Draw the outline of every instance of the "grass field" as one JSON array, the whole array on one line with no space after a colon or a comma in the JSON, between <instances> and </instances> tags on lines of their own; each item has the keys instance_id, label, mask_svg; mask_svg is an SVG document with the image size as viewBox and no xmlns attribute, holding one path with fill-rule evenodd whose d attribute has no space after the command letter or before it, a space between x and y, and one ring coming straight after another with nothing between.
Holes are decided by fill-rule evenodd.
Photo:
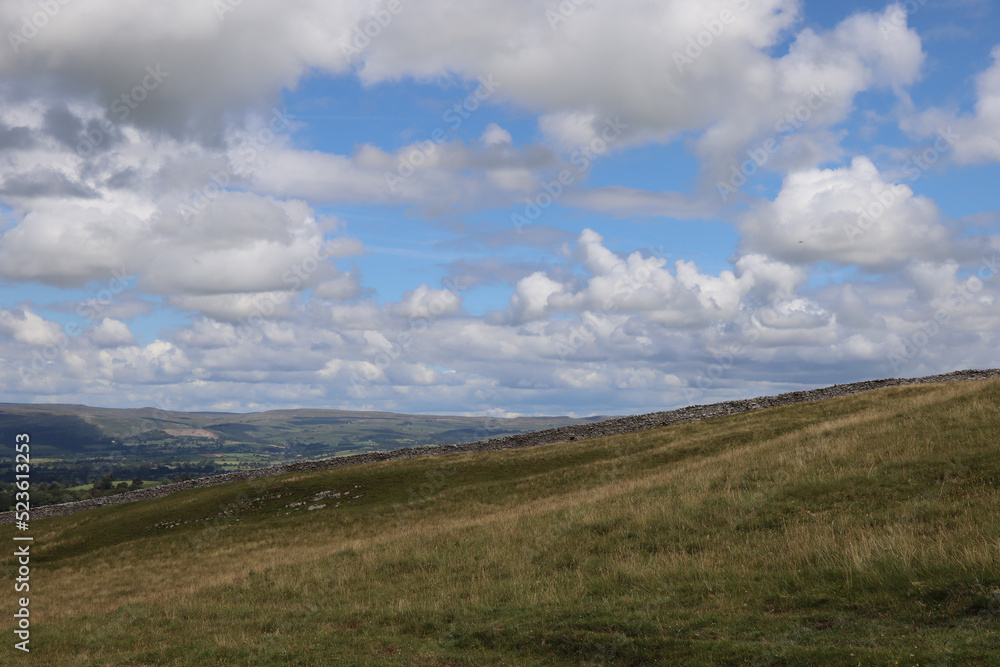
<instances>
[{"instance_id":1,"label":"grass field","mask_svg":"<svg viewBox=\"0 0 1000 667\"><path fill-rule=\"evenodd\" d=\"M896 388L615 437L512 451L432 457L290 475L178 493L167 497L32 523L32 662L50 665L852 665L999 665L1000 654L1000 381ZM12 562L7 560L4 587L13 606ZM10 638L0 654L7 665L18 661ZM10 545L13 527L3 525L0 536Z\"/></svg>"}]
</instances>

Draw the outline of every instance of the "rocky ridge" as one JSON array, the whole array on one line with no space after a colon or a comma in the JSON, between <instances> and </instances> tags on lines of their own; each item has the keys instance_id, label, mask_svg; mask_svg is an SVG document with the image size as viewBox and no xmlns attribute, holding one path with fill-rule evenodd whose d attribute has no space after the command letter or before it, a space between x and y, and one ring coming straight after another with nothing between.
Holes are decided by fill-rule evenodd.
<instances>
[{"instance_id":1,"label":"rocky ridge","mask_svg":"<svg viewBox=\"0 0 1000 667\"><path fill-rule=\"evenodd\" d=\"M698 420L734 415L778 406L817 401L890 387L948 382L984 380L1000 376L1000 369L956 371L946 374L916 378L895 378L867 381L783 394L686 407L677 410L614 418L602 421L495 438L457 445L453 444L435 445L374 452L309 461L223 474L103 497L31 509L32 520L74 513L91 509L165 496L178 491L290 473L433 455L515 449L629 433ZM14 523L14 512L1 512L0 524Z\"/></svg>"}]
</instances>

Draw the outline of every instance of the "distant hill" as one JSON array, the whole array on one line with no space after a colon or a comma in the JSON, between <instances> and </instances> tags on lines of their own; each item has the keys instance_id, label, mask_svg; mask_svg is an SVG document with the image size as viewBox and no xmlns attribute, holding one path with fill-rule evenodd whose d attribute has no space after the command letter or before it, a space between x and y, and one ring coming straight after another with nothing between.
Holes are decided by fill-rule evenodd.
<instances>
[{"instance_id":1,"label":"distant hill","mask_svg":"<svg viewBox=\"0 0 1000 667\"><path fill-rule=\"evenodd\" d=\"M12 442L15 433L31 433L36 456L68 459L117 455L139 452L135 446L152 442L165 450L182 445L192 454L215 451L222 443L250 445L249 451L258 451L262 445L275 447L271 452L278 456L280 449L292 447L315 457L345 453L431 444L462 443L485 438L595 421L601 418L579 419L564 417L525 417L505 419L468 417L413 415L378 412L307 409L299 410L277 410L254 413L177 412L150 408L128 409L102 408L74 405L0 404L0 442Z\"/></svg>"},{"instance_id":2,"label":"distant hill","mask_svg":"<svg viewBox=\"0 0 1000 667\"><path fill-rule=\"evenodd\" d=\"M40 664L559 665L994 665L1000 642L1000 381L992 380L894 387L605 437L528 448L415 458L316 470L184 490L163 497L32 522L29 533L0 525L0 540L30 533L32 650ZM4 558L8 582L16 575L11 549ZM11 634L15 619L9 613L0 625Z\"/></svg>"}]
</instances>

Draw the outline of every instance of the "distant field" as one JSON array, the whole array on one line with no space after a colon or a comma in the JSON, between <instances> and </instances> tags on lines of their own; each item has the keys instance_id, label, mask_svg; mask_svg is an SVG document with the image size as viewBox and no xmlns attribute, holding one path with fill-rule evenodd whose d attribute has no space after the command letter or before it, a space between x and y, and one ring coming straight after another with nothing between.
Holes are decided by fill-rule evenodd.
<instances>
[{"instance_id":1,"label":"distant field","mask_svg":"<svg viewBox=\"0 0 1000 667\"><path fill-rule=\"evenodd\" d=\"M72 491L49 492L46 485L57 484L60 489L92 488L92 482L111 473L115 480L149 479L163 482L266 467L284 463L432 444L462 443L499 436L590 422L598 418L528 417L506 419L333 410L282 410L254 413L170 412L151 408L118 409L71 405L0 404L0 442L12 442L15 434L26 433L31 436L33 497L37 506L74 500ZM0 460L0 511L13 510L15 497L13 459Z\"/></svg>"},{"instance_id":2,"label":"distant field","mask_svg":"<svg viewBox=\"0 0 1000 667\"><path fill-rule=\"evenodd\" d=\"M205 438L213 440L218 439L218 435L204 429L164 429L165 433L171 436L180 437L184 437Z\"/></svg>"},{"instance_id":3,"label":"distant field","mask_svg":"<svg viewBox=\"0 0 1000 667\"><path fill-rule=\"evenodd\" d=\"M1000 380L896 388L613 437L517 450L422 458L288 475L212 487L32 523L32 661L55 665L823 665L1000 665ZM13 564L8 555L5 588L12 590ZM11 545L12 526L0 526L0 538Z\"/></svg>"},{"instance_id":4,"label":"distant field","mask_svg":"<svg viewBox=\"0 0 1000 667\"><path fill-rule=\"evenodd\" d=\"M88 458L155 460L166 456L188 460L206 454L266 454L273 459L317 458L339 454L431 444L463 443L486 438L593 421L566 417L524 417L505 419L333 410L281 410L253 413L210 413L174 412L152 409L117 409L70 405L20 405L4 404L0 406L0 439L11 439L15 433L31 433L35 457L49 461L72 461Z\"/></svg>"}]
</instances>

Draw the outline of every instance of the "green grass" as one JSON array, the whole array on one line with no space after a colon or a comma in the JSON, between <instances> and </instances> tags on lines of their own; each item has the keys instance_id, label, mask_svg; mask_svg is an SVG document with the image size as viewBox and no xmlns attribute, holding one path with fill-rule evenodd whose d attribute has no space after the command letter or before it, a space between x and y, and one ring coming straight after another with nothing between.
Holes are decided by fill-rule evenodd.
<instances>
[{"instance_id":1,"label":"green grass","mask_svg":"<svg viewBox=\"0 0 1000 667\"><path fill-rule=\"evenodd\" d=\"M425 458L291 475L181 492L172 496L32 523L33 658L50 665L255 664L330 665L998 665L1000 652L1000 381L898 388L615 437L512 451ZM11 527L3 525L0 536L10 544ZM313 500L328 490L344 494Z\"/></svg>"}]
</instances>

